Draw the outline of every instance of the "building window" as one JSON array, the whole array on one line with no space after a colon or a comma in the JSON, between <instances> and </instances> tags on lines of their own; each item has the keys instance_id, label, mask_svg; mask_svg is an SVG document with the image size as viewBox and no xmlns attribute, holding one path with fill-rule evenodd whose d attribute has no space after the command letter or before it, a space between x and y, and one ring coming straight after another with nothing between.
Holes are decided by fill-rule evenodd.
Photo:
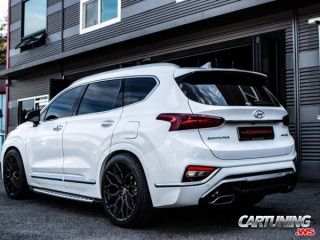
<instances>
[{"instance_id":1,"label":"building window","mask_svg":"<svg viewBox=\"0 0 320 240\"><path fill-rule=\"evenodd\" d=\"M80 11L81 11L80 18L80 34L81 34L96 30L103 27L119 22L121 19L121 0L81 0Z\"/></svg>"},{"instance_id":2,"label":"building window","mask_svg":"<svg viewBox=\"0 0 320 240\"><path fill-rule=\"evenodd\" d=\"M26 121L25 118L27 113L31 111L39 109L40 110L47 105L49 100L49 96L48 95L44 95L42 96L38 96L29 98L19 99L18 102L18 124L21 124L25 122Z\"/></svg>"},{"instance_id":3,"label":"building window","mask_svg":"<svg viewBox=\"0 0 320 240\"><path fill-rule=\"evenodd\" d=\"M23 17L22 38L21 42L15 48L21 48L21 50L25 50L45 44L45 38L47 22L47 1L31 0L24 0L23 3L23 14L22 12Z\"/></svg>"},{"instance_id":4,"label":"building window","mask_svg":"<svg viewBox=\"0 0 320 240\"><path fill-rule=\"evenodd\" d=\"M24 10L23 31L23 36L29 36L34 34L40 31L42 31L46 29L46 20L47 16L46 15L47 5L46 1L32 0L28 0L24 2Z\"/></svg>"}]
</instances>

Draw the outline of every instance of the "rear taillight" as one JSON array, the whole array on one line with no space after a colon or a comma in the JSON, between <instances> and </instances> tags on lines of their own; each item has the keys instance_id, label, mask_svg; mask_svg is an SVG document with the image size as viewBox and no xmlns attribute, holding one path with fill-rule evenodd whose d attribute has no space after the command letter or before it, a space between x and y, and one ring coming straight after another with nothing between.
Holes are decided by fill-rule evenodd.
<instances>
[{"instance_id":1,"label":"rear taillight","mask_svg":"<svg viewBox=\"0 0 320 240\"><path fill-rule=\"evenodd\" d=\"M217 169L212 167L196 166L188 166L185 171L182 182L187 182L200 181L206 178Z\"/></svg>"},{"instance_id":2,"label":"rear taillight","mask_svg":"<svg viewBox=\"0 0 320 240\"><path fill-rule=\"evenodd\" d=\"M287 115L283 117L282 121L285 126L289 126L289 115Z\"/></svg>"},{"instance_id":3,"label":"rear taillight","mask_svg":"<svg viewBox=\"0 0 320 240\"><path fill-rule=\"evenodd\" d=\"M219 117L202 115L192 114L169 113L163 113L163 114L158 115L157 120L161 120L170 122L171 124L169 131L174 131L191 129L208 128L217 127L222 125L225 121L223 118Z\"/></svg>"}]
</instances>

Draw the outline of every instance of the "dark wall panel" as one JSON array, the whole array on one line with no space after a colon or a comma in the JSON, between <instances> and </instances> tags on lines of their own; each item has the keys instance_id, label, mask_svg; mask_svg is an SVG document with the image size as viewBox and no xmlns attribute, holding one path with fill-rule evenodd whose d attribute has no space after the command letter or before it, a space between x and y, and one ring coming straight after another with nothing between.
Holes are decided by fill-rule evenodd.
<instances>
[{"instance_id":1,"label":"dark wall panel","mask_svg":"<svg viewBox=\"0 0 320 240\"><path fill-rule=\"evenodd\" d=\"M21 20L22 6L22 5L23 4L19 3L15 5L11 8L11 17L10 22L11 24L16 22L20 20Z\"/></svg>"},{"instance_id":2,"label":"dark wall panel","mask_svg":"<svg viewBox=\"0 0 320 240\"><path fill-rule=\"evenodd\" d=\"M64 1L62 0L48 0L48 6L51 6L61 1Z\"/></svg>"},{"instance_id":3,"label":"dark wall panel","mask_svg":"<svg viewBox=\"0 0 320 240\"><path fill-rule=\"evenodd\" d=\"M320 105L320 74L319 67L314 67L310 68L304 68L300 70L300 95L301 99L300 101L301 105Z\"/></svg>"},{"instance_id":4,"label":"dark wall panel","mask_svg":"<svg viewBox=\"0 0 320 240\"><path fill-rule=\"evenodd\" d=\"M301 142L302 148L301 146L302 163L307 162L310 164L310 162L315 162L313 166L318 166L317 169L317 174L313 176L316 177L320 178L320 158L319 160L320 152L320 122L316 122L312 123L308 122L310 123L302 123L301 126ZM310 174L303 173L303 175L307 175L310 176Z\"/></svg>"},{"instance_id":5,"label":"dark wall panel","mask_svg":"<svg viewBox=\"0 0 320 240\"><path fill-rule=\"evenodd\" d=\"M293 51L293 41L292 28L287 28L286 31L286 53L292 53Z\"/></svg>"},{"instance_id":6,"label":"dark wall panel","mask_svg":"<svg viewBox=\"0 0 320 240\"><path fill-rule=\"evenodd\" d=\"M33 61L50 56L57 54L61 52L61 41L56 41L56 42L46 45L30 50L22 52L22 53L11 57L10 60L11 66L17 66L28 62Z\"/></svg>"},{"instance_id":7,"label":"dark wall panel","mask_svg":"<svg viewBox=\"0 0 320 240\"><path fill-rule=\"evenodd\" d=\"M312 25L308 25L308 20L312 18L320 16L319 15L319 11L318 13L305 15L300 17L299 22L299 47L300 51L305 51L318 49L319 42L318 41L318 28L316 24Z\"/></svg>"},{"instance_id":8,"label":"dark wall panel","mask_svg":"<svg viewBox=\"0 0 320 240\"><path fill-rule=\"evenodd\" d=\"M61 31L61 17L62 13L63 12L59 11L48 16L47 21L47 34L49 35L53 33L55 33Z\"/></svg>"},{"instance_id":9,"label":"dark wall panel","mask_svg":"<svg viewBox=\"0 0 320 240\"><path fill-rule=\"evenodd\" d=\"M142 1L144 0L122 0L122 7L126 7L137 3Z\"/></svg>"},{"instance_id":10,"label":"dark wall panel","mask_svg":"<svg viewBox=\"0 0 320 240\"><path fill-rule=\"evenodd\" d=\"M13 49L20 43L21 39L21 29L17 29L17 30L12 31L10 35L10 43L11 49Z\"/></svg>"},{"instance_id":11,"label":"dark wall panel","mask_svg":"<svg viewBox=\"0 0 320 240\"><path fill-rule=\"evenodd\" d=\"M288 70L287 69L286 76L286 107L291 108L293 108L295 103L294 101L295 97L294 80L294 73L292 69Z\"/></svg>"},{"instance_id":12,"label":"dark wall panel","mask_svg":"<svg viewBox=\"0 0 320 240\"><path fill-rule=\"evenodd\" d=\"M64 9L65 18L64 19L64 29L66 29L75 26L79 24L80 15L80 4L78 3L76 4L74 4Z\"/></svg>"}]
</instances>

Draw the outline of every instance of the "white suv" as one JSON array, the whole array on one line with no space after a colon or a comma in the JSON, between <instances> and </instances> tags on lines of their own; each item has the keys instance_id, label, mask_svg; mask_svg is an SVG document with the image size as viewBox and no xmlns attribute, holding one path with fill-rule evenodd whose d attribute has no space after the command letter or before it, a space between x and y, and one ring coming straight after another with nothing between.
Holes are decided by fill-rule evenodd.
<instances>
[{"instance_id":1,"label":"white suv","mask_svg":"<svg viewBox=\"0 0 320 240\"><path fill-rule=\"evenodd\" d=\"M264 86L267 79L265 75L258 73L231 69L183 68L170 64L151 64L107 72L87 77L76 82L59 94L40 112L36 110L29 113L26 118L27 122L17 127L7 138L4 144L1 159L5 189L11 198L21 198L27 195L28 190L65 198L89 202L101 201L107 214L113 223L122 226L136 226L146 222L154 208L177 207L204 204L214 205L227 204L256 204L267 194L290 191L295 187L296 175L294 160L296 156L294 141L288 130L289 119L285 110Z\"/></svg>"}]
</instances>

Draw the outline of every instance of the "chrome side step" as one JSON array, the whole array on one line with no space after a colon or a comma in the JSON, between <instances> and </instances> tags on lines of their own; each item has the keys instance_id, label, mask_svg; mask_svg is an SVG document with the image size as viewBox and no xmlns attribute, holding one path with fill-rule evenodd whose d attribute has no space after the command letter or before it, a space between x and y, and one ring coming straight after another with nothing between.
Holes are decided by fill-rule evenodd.
<instances>
[{"instance_id":1,"label":"chrome side step","mask_svg":"<svg viewBox=\"0 0 320 240\"><path fill-rule=\"evenodd\" d=\"M53 190L45 189L40 188L32 187L32 190L35 192L44 194L61 198L78 201L84 202L91 203L95 202L95 199L83 196L67 193L57 191Z\"/></svg>"}]
</instances>

